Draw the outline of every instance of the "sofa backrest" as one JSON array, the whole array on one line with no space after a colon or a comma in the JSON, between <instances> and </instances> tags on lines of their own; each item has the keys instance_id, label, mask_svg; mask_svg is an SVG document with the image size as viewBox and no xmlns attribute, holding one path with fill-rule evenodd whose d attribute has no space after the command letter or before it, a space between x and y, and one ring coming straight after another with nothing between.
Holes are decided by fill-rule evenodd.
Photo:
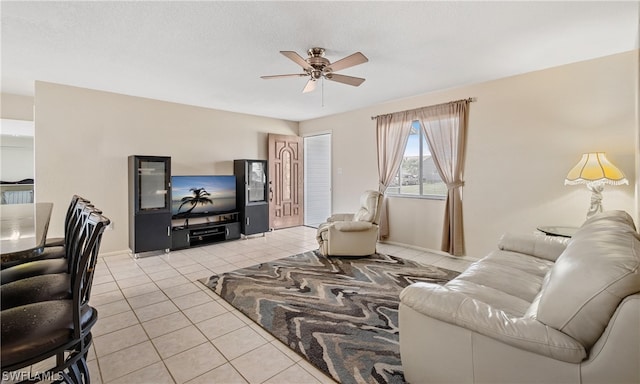
<instances>
[{"instance_id":1,"label":"sofa backrest","mask_svg":"<svg viewBox=\"0 0 640 384\"><path fill-rule=\"evenodd\" d=\"M601 335L622 299L629 295L640 292L640 239L630 216L624 211L609 211L597 215L586 221L572 238L566 249L557 259L541 289L536 318L541 322L565 333L582 343L588 351Z\"/></svg>"}]
</instances>

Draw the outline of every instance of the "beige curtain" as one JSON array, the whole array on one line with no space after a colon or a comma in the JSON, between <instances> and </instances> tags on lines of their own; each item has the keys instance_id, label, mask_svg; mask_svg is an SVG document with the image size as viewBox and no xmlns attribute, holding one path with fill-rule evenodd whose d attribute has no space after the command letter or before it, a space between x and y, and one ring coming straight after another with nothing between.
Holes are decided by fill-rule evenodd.
<instances>
[{"instance_id":1,"label":"beige curtain","mask_svg":"<svg viewBox=\"0 0 640 384\"><path fill-rule=\"evenodd\" d=\"M435 165L448 189L445 212L441 250L457 257L465 254L462 205L462 188L464 184L463 176L466 147L466 136L468 116L468 105L471 100L467 99L420 109L416 111L431 149Z\"/></svg>"},{"instance_id":2,"label":"beige curtain","mask_svg":"<svg viewBox=\"0 0 640 384\"><path fill-rule=\"evenodd\" d=\"M406 111L392 114L378 116L376 129L377 135L378 168L379 178L379 192L384 194L387 188L395 177L402 161L406 144L410 133L411 125L413 120ZM389 228L387 212L387 200L385 196L381 208L381 212L379 226L380 227L379 236L382 239L389 236Z\"/></svg>"}]
</instances>

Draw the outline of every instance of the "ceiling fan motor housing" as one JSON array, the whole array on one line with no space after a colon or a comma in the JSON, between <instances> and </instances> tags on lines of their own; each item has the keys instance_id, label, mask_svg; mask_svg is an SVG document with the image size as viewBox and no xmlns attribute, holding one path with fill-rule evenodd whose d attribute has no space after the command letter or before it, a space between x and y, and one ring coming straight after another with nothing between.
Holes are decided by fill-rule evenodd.
<instances>
[{"instance_id":1,"label":"ceiling fan motor housing","mask_svg":"<svg viewBox=\"0 0 640 384\"><path fill-rule=\"evenodd\" d=\"M330 63L330 61L324 57L325 50L326 49L322 48L315 47L308 50L307 52L309 56L306 60L312 68L309 69L308 72L312 79L316 80L320 78L328 72L327 67Z\"/></svg>"},{"instance_id":2,"label":"ceiling fan motor housing","mask_svg":"<svg viewBox=\"0 0 640 384\"><path fill-rule=\"evenodd\" d=\"M307 52L309 57L322 57L324 56L325 50L324 48L314 47L315 48L310 48Z\"/></svg>"}]
</instances>

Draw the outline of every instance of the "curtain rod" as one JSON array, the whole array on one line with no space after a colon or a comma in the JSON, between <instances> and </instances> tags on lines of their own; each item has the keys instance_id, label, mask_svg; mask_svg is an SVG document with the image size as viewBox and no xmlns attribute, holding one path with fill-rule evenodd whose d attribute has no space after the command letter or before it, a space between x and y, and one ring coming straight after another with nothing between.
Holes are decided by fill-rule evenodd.
<instances>
[{"instance_id":1,"label":"curtain rod","mask_svg":"<svg viewBox=\"0 0 640 384\"><path fill-rule=\"evenodd\" d=\"M469 97L469 98L438 104L430 106L417 108L403 111L395 112L392 113L397 113L414 111L425 108L429 107L433 107L443 105L454 103L461 101L464 101L473 102L477 101L477 98L473 97ZM379 117L381 116L388 115L389 114L383 114L381 115L372 116L370 120L375 120Z\"/></svg>"}]
</instances>

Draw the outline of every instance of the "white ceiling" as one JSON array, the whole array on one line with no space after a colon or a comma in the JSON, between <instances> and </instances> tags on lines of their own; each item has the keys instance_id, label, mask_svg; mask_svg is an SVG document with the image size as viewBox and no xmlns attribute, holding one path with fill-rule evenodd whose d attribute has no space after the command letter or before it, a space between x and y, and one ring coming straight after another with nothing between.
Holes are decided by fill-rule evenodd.
<instances>
[{"instance_id":1,"label":"white ceiling","mask_svg":"<svg viewBox=\"0 0 640 384\"><path fill-rule=\"evenodd\" d=\"M431 2L363 1L349 2L273 1L125 2L12 2L1 0L2 93L33 95L34 81L39 80L230 111L301 121L365 107L388 101L617 53L638 48L639 2ZM370 62L343 70L339 73L368 79L359 88L328 81L308 95L301 92L307 80L302 78L263 80L260 75L299 73L301 68L278 52L282 50L293 50L306 58L307 49L316 46L325 48L327 58L332 62L360 50Z\"/></svg>"}]
</instances>

